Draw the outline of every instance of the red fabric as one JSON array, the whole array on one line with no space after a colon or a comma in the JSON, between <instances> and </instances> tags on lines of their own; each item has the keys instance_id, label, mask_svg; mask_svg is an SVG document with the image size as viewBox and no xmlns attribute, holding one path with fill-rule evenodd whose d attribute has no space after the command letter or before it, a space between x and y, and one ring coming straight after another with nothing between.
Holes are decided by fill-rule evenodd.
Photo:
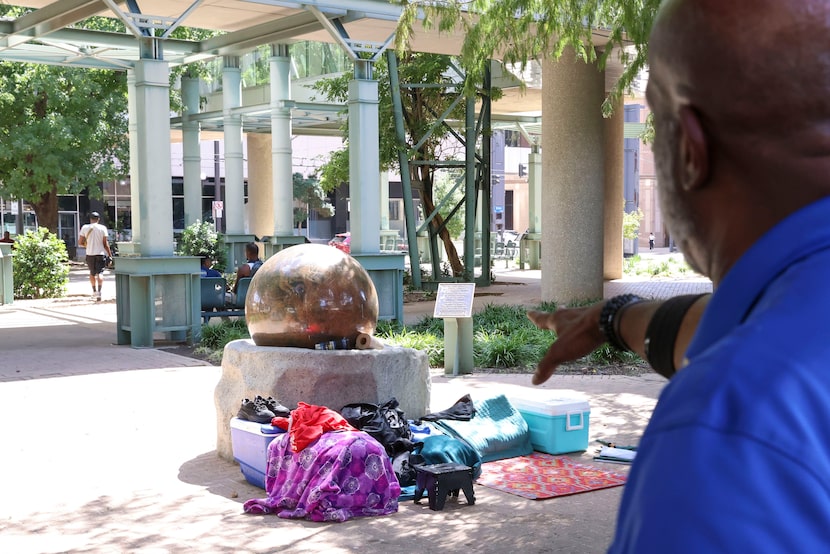
<instances>
[{"instance_id":1,"label":"red fabric","mask_svg":"<svg viewBox=\"0 0 830 554\"><path fill-rule=\"evenodd\" d=\"M338 413L323 406L310 405L303 402L298 402L298 408L291 411L291 423L289 430L291 448L293 452L298 452L304 449L311 443L318 439L323 433L337 430L358 431L352 426Z\"/></svg>"},{"instance_id":2,"label":"red fabric","mask_svg":"<svg viewBox=\"0 0 830 554\"><path fill-rule=\"evenodd\" d=\"M285 417L274 417L271 421L271 425L279 428L286 431L289 429L289 418Z\"/></svg>"}]
</instances>

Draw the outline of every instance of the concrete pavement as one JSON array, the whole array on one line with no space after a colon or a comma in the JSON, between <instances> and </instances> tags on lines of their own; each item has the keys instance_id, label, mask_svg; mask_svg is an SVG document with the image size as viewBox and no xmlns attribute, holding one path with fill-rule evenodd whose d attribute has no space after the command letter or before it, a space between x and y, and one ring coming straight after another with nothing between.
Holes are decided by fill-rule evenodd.
<instances>
[{"instance_id":1,"label":"concrete pavement","mask_svg":"<svg viewBox=\"0 0 830 554\"><path fill-rule=\"evenodd\" d=\"M0 507L0 552L355 552L378 551L421 552L603 552L610 540L622 487L535 502L476 485L477 504L449 502L444 511L433 512L423 503L402 502L398 513L387 517L358 519L340 524L323 524L243 514L242 502L266 494L245 482L237 466L216 457L213 394L221 369L156 348L145 350L116 345L113 275L107 275L102 303L91 301L84 271L73 271L69 297L54 301L19 301L0 308L0 419L3 430ZM554 376L543 388L572 391L588 398L591 406L589 451L572 456L588 464L598 438L636 444L664 382L661 377ZM529 387L529 374L488 374L447 377L438 369L432 376L432 408L445 409L466 392L476 397ZM533 305L539 293L538 272L499 271L496 284L476 299L476 309L489 302ZM706 288L707 282L616 281L606 285L606 295L627 291L657 290L659 296ZM406 305L407 319L431 312L431 302ZM628 466L597 464L607 470L626 472Z\"/></svg>"}]
</instances>

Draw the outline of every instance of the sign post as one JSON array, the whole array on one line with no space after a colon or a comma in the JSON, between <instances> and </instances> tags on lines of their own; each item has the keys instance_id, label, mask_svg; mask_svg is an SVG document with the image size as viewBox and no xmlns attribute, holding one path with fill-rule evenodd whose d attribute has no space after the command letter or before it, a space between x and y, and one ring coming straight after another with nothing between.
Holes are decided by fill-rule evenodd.
<instances>
[{"instance_id":1,"label":"sign post","mask_svg":"<svg viewBox=\"0 0 830 554\"><path fill-rule=\"evenodd\" d=\"M221 226L219 222L223 216L223 201L212 201L212 213L214 220L215 232L220 233L221 231Z\"/></svg>"},{"instance_id":2,"label":"sign post","mask_svg":"<svg viewBox=\"0 0 830 554\"><path fill-rule=\"evenodd\" d=\"M434 311L434 317L444 319L445 352L444 356L445 374L457 375L470 373L474 370L472 309L475 289L475 283L439 283Z\"/></svg>"}]
</instances>

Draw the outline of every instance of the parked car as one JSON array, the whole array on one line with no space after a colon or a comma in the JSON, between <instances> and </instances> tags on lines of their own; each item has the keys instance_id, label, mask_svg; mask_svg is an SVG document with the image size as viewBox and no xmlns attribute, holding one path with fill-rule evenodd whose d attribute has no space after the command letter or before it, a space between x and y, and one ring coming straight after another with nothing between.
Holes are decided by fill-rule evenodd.
<instances>
[{"instance_id":1,"label":"parked car","mask_svg":"<svg viewBox=\"0 0 830 554\"><path fill-rule=\"evenodd\" d=\"M496 241L494 247L494 254L498 257L503 257L512 258L517 254L522 236L522 234L514 230L505 230L496 234Z\"/></svg>"},{"instance_id":2,"label":"parked car","mask_svg":"<svg viewBox=\"0 0 830 554\"><path fill-rule=\"evenodd\" d=\"M328 243L328 245L332 246L348 254L350 253L350 232L344 233L339 233L334 236Z\"/></svg>"}]
</instances>

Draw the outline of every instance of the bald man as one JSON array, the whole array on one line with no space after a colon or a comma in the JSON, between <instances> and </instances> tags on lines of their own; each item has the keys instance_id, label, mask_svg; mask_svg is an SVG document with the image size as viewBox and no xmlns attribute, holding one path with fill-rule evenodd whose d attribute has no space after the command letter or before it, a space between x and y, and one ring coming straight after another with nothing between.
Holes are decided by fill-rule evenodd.
<instances>
[{"instance_id":1,"label":"bald man","mask_svg":"<svg viewBox=\"0 0 830 554\"><path fill-rule=\"evenodd\" d=\"M659 303L624 297L579 310L528 314L539 326L557 329L559 336L533 378L536 383L544 381L562 361L606 340L655 359L670 377L642 439L624 491L611 552L651 553L768 552L823 552L830 548L830 286L830 9L827 0L665 0L657 16L650 41L650 77L646 95L654 117L659 196L668 227L692 267L712 278L715 294Z\"/></svg>"}]
</instances>

